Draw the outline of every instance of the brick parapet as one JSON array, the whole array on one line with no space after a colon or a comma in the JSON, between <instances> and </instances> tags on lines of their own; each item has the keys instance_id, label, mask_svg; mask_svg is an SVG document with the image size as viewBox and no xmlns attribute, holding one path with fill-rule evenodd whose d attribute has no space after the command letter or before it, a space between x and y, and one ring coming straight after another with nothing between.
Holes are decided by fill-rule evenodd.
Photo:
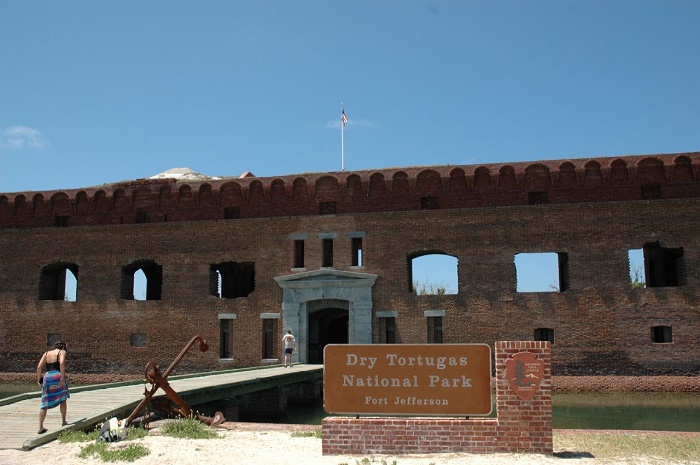
<instances>
[{"instance_id":1,"label":"brick parapet","mask_svg":"<svg viewBox=\"0 0 700 465\"><path fill-rule=\"evenodd\" d=\"M548 342L528 341L502 341L495 344L495 354L497 378L496 385L497 418L464 419L460 418L399 418L393 417L371 418L328 417L322 421L322 451L324 455L356 454L401 454L424 453L491 453L508 452L546 454L553 454L552 429L551 377L550 361L551 349ZM520 352L530 352L544 363L543 378L534 396L528 400L521 400L517 395L506 378L505 361Z\"/></svg>"},{"instance_id":2,"label":"brick parapet","mask_svg":"<svg viewBox=\"0 0 700 465\"><path fill-rule=\"evenodd\" d=\"M178 222L315 215L322 213L347 214L434 209L452 209L528 205L534 203L569 204L658 199L700 198L700 152L682 153L476 165L450 165L394 168L348 172L310 173L265 177L190 179L141 179L78 189L0 194L0 229L12 229Z\"/></svg>"}]
</instances>

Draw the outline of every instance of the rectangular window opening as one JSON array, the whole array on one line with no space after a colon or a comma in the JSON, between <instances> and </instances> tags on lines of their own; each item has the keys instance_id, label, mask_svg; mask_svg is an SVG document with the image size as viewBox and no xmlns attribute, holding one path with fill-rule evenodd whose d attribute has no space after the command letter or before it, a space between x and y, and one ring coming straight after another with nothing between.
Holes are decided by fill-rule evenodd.
<instances>
[{"instance_id":1,"label":"rectangular window opening","mask_svg":"<svg viewBox=\"0 0 700 465\"><path fill-rule=\"evenodd\" d=\"M136 215L136 223L141 224L146 224L151 222L151 217L150 212L146 211L138 211Z\"/></svg>"},{"instance_id":2,"label":"rectangular window opening","mask_svg":"<svg viewBox=\"0 0 700 465\"><path fill-rule=\"evenodd\" d=\"M57 342L63 341L62 340L62 338L61 333L48 333L47 336L47 347L49 347L53 348Z\"/></svg>"},{"instance_id":3,"label":"rectangular window opening","mask_svg":"<svg viewBox=\"0 0 700 465\"><path fill-rule=\"evenodd\" d=\"M304 265L305 260L304 253L304 240L294 240L294 263L293 268L304 268L305 264Z\"/></svg>"},{"instance_id":4,"label":"rectangular window opening","mask_svg":"<svg viewBox=\"0 0 700 465\"><path fill-rule=\"evenodd\" d=\"M651 328L651 335L653 343L672 343L672 326L655 326Z\"/></svg>"},{"instance_id":5,"label":"rectangular window opening","mask_svg":"<svg viewBox=\"0 0 700 465\"><path fill-rule=\"evenodd\" d=\"M147 345L147 337L145 333L132 333L130 336L130 343L131 347L140 348L146 347Z\"/></svg>"},{"instance_id":6,"label":"rectangular window opening","mask_svg":"<svg viewBox=\"0 0 700 465\"><path fill-rule=\"evenodd\" d=\"M363 267L363 259L362 238L357 238L352 238L351 246L352 248L352 266Z\"/></svg>"},{"instance_id":7,"label":"rectangular window opening","mask_svg":"<svg viewBox=\"0 0 700 465\"><path fill-rule=\"evenodd\" d=\"M248 297L255 289L255 262L222 262L210 265L209 294L225 299L230 299L244 297Z\"/></svg>"},{"instance_id":8,"label":"rectangular window opening","mask_svg":"<svg viewBox=\"0 0 700 465\"><path fill-rule=\"evenodd\" d=\"M322 215L327 215L336 214L336 202L321 202L319 205L319 214Z\"/></svg>"},{"instance_id":9,"label":"rectangular window opening","mask_svg":"<svg viewBox=\"0 0 700 465\"><path fill-rule=\"evenodd\" d=\"M262 332L262 359L278 359L277 344L277 329L278 319L267 318L262 320Z\"/></svg>"},{"instance_id":10,"label":"rectangular window opening","mask_svg":"<svg viewBox=\"0 0 700 465\"><path fill-rule=\"evenodd\" d=\"M333 267L333 239L322 239L322 267Z\"/></svg>"},{"instance_id":11,"label":"rectangular window opening","mask_svg":"<svg viewBox=\"0 0 700 465\"><path fill-rule=\"evenodd\" d=\"M642 200L653 200L662 198L662 189L660 183L650 183L642 186L641 190Z\"/></svg>"},{"instance_id":12,"label":"rectangular window opening","mask_svg":"<svg viewBox=\"0 0 700 465\"><path fill-rule=\"evenodd\" d=\"M233 341L232 337L233 327L233 319L220 319L220 359L229 359L233 358Z\"/></svg>"},{"instance_id":13,"label":"rectangular window opening","mask_svg":"<svg viewBox=\"0 0 700 465\"><path fill-rule=\"evenodd\" d=\"M548 193L545 191L539 191L535 192L528 192L528 204L531 205L548 204Z\"/></svg>"},{"instance_id":14,"label":"rectangular window opening","mask_svg":"<svg viewBox=\"0 0 700 465\"><path fill-rule=\"evenodd\" d=\"M643 249L629 249L628 253L629 275L631 287L637 289L646 287L646 282L644 266L644 258Z\"/></svg>"},{"instance_id":15,"label":"rectangular window opening","mask_svg":"<svg viewBox=\"0 0 700 465\"><path fill-rule=\"evenodd\" d=\"M439 344L443 342L443 338L442 317L438 316L433 317L427 317L427 342L430 343Z\"/></svg>"},{"instance_id":16,"label":"rectangular window opening","mask_svg":"<svg viewBox=\"0 0 700 465\"><path fill-rule=\"evenodd\" d=\"M439 197L435 196L428 196L426 197L422 197L421 200L421 209L424 210L435 210L439 209Z\"/></svg>"},{"instance_id":17,"label":"rectangular window opening","mask_svg":"<svg viewBox=\"0 0 700 465\"><path fill-rule=\"evenodd\" d=\"M645 284L646 287L671 287L680 286L685 284L686 275L685 264L683 256L683 248L670 248L661 246L657 240L657 242L645 244L643 248Z\"/></svg>"},{"instance_id":18,"label":"rectangular window opening","mask_svg":"<svg viewBox=\"0 0 700 465\"><path fill-rule=\"evenodd\" d=\"M239 219L240 217L240 207L236 206L231 206L233 207L225 207L224 210L224 219L228 220L231 219Z\"/></svg>"},{"instance_id":19,"label":"rectangular window opening","mask_svg":"<svg viewBox=\"0 0 700 465\"><path fill-rule=\"evenodd\" d=\"M395 344L397 340L396 337L396 317L382 317L378 319L379 327L379 331L380 343L391 344Z\"/></svg>"},{"instance_id":20,"label":"rectangular window opening","mask_svg":"<svg viewBox=\"0 0 700 465\"><path fill-rule=\"evenodd\" d=\"M550 344L554 345L554 330L551 328L536 328L534 331L534 341L546 341L550 342Z\"/></svg>"},{"instance_id":21,"label":"rectangular window opening","mask_svg":"<svg viewBox=\"0 0 700 465\"><path fill-rule=\"evenodd\" d=\"M527 292L565 292L570 288L569 277L569 258L568 253L562 252L542 252L538 253L519 253L515 254L514 261L516 272L516 291L520 293Z\"/></svg>"}]
</instances>

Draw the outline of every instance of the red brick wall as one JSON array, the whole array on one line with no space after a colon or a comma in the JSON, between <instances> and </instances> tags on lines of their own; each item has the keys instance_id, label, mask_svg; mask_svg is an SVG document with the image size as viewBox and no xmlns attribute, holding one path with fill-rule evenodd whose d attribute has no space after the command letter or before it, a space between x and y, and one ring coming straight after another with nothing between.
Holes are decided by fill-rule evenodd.
<instances>
[{"instance_id":1,"label":"red brick wall","mask_svg":"<svg viewBox=\"0 0 700 465\"><path fill-rule=\"evenodd\" d=\"M0 371L31 372L46 344L47 333L59 333L69 344L69 367L83 373L140 373L151 358L166 367L194 335L200 334L211 343L209 352L188 354L178 367L180 371L260 365L262 356L262 312L281 313L282 291L273 278L294 273L291 232L307 233L306 262L308 271L321 267L321 232L336 232L334 268L350 270L350 231L365 231L363 272L380 276L373 288L373 311L397 311L397 343L426 342L425 310L443 309L443 341L450 343L532 339L534 327L552 327L555 331L552 364L556 375L697 375L700 364L700 347L695 336L700 333L700 235L699 199L649 202L413 212L187 223L5 230L0 233ZM683 246L688 284L676 287L633 289L629 285L627 251L655 238L670 246ZM569 252L571 289L563 293L516 293L514 253L551 250ZM459 295L418 296L408 291L407 256L420 250L439 250L459 258ZM151 259L163 266L163 293L160 301L136 301L120 299L120 268L135 259ZM248 297L222 300L209 295L209 265L226 260L255 262L256 288ZM56 261L70 261L79 265L78 301L73 302L37 300L41 267ZM233 362L219 362L219 313L235 313ZM653 344L650 339L650 327L659 323L673 326L673 344ZM146 333L147 347L130 347L130 333Z\"/></svg>"},{"instance_id":2,"label":"red brick wall","mask_svg":"<svg viewBox=\"0 0 700 465\"><path fill-rule=\"evenodd\" d=\"M501 452L553 454L550 352L549 342L509 341L495 343L495 355L497 376L496 389L497 418L466 419L454 418L397 418L393 417L369 418L327 417L322 422L322 451L323 455L362 454L391 454L395 455L419 453L497 453ZM510 386L505 374L505 361L519 352L530 352L544 362L544 373L539 389L531 399L526 401L520 400Z\"/></svg>"},{"instance_id":3,"label":"red brick wall","mask_svg":"<svg viewBox=\"0 0 700 465\"><path fill-rule=\"evenodd\" d=\"M282 291L273 278L295 273L292 234L306 234L306 271L321 268L321 234L334 233L334 268L378 275L373 291L373 311L395 311L398 343L427 343L425 310L443 310L443 342L448 343L489 343L498 340L532 340L534 328L553 328L552 369L555 375L582 376L697 375L700 371L700 318L700 210L698 154L634 158L547 162L549 177L531 175L540 164L516 164L512 172L495 165L485 168L493 186L482 192L477 167L442 167L280 178L290 197L276 205L276 178L239 180L244 185L264 193L219 198L216 212L234 197L262 215L270 207L277 217L213 220L204 185L198 198L177 203L171 208L198 211L201 217L173 216L166 198L143 203L143 189L157 193L170 182L140 181L119 187L135 199L106 197L98 202L72 191L69 202L58 193L42 193L35 203L38 209L21 208L16 195L0 195L0 300L0 372L31 372L46 346L47 333L59 333L69 344L69 369L78 374L141 374L149 359L166 367L195 334L208 339L211 349L203 354L192 350L176 368L180 372L262 365L262 313L282 313ZM656 240L666 247L682 247L686 274L683 286L636 289L630 287L627 251ZM569 255L570 287L566 292L517 293L514 255L523 252L565 252ZM420 297L409 291L408 257L435 250L458 258L459 294ZM152 260L163 267L163 285L161 301L133 301L120 298L120 268L136 260ZM312 204L349 192L347 188L328 189L329 177L337 176L342 187L350 177L362 185L362 193L345 204L357 204L358 213L299 216L291 186L299 179L306 179ZM209 266L224 261L255 263L255 289L248 297L221 299L209 295ZM79 267L77 302L38 300L39 277L42 267L55 262L71 262ZM166 208L169 221L146 224L100 224L103 201L105 211L135 214L143 204ZM542 180L554 190L567 188L570 195L560 204L541 205L507 204L502 196L526 197L528 186L542 188ZM219 313L233 313L233 360L219 361ZM72 211L89 225L70 227L53 228L39 212L67 213ZM351 268L351 232L363 231L363 268ZM432 191L441 184L440 210L421 210L413 202ZM637 196L643 183L664 181L661 200L642 200ZM673 326L673 343L661 344L651 342L650 326ZM601 185L595 185L586 166L594 162L602 166ZM146 334L146 347L130 347L131 333ZM467 172L465 190L451 175L458 168ZM373 319L373 342L379 342L377 318ZM377 174L391 180L382 191ZM624 160L626 177L613 165ZM368 212L376 203L377 209L398 208L394 211ZM392 197L406 188L409 197ZM214 194L225 182L214 185ZM279 339L284 328L280 319Z\"/></svg>"},{"instance_id":4,"label":"red brick wall","mask_svg":"<svg viewBox=\"0 0 700 465\"><path fill-rule=\"evenodd\" d=\"M0 229L56 227L58 217L69 226L107 225L218 220L225 218L224 209L231 207L236 208L241 218L252 218L318 215L321 203L334 203L336 214L344 214L420 210L424 197L437 200L433 206L442 209L528 205L530 193L545 193L548 204L559 204L643 200L650 197L644 191L652 185L654 198L667 199L700 197L700 152L689 153L493 164L488 165L411 167L368 171L321 173L310 173L262 178L253 177L179 181L175 179L142 179L89 188L55 191L0 194Z\"/></svg>"}]
</instances>

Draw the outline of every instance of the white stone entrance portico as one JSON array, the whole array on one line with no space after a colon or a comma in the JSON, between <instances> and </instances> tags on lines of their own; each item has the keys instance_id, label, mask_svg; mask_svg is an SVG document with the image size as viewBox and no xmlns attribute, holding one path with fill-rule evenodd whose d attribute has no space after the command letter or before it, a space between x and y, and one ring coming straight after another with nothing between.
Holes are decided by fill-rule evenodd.
<instances>
[{"instance_id":1,"label":"white stone entrance portico","mask_svg":"<svg viewBox=\"0 0 700 465\"><path fill-rule=\"evenodd\" d=\"M300 273L274 278L283 290L282 314L283 318L283 333L290 329L297 339L298 349L294 356L295 362L308 363L309 323L309 313L324 308L340 308L348 311L348 344L372 344L372 288L378 275L326 269Z\"/></svg>"}]
</instances>

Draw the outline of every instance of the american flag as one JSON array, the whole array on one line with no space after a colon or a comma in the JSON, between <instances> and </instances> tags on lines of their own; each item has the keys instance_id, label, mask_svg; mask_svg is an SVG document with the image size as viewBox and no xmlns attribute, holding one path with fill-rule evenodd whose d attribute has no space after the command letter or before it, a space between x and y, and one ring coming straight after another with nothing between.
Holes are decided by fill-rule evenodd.
<instances>
[{"instance_id":1,"label":"american flag","mask_svg":"<svg viewBox=\"0 0 700 465\"><path fill-rule=\"evenodd\" d=\"M348 121L348 119L343 109L341 113L342 128L343 127L344 129Z\"/></svg>"}]
</instances>

